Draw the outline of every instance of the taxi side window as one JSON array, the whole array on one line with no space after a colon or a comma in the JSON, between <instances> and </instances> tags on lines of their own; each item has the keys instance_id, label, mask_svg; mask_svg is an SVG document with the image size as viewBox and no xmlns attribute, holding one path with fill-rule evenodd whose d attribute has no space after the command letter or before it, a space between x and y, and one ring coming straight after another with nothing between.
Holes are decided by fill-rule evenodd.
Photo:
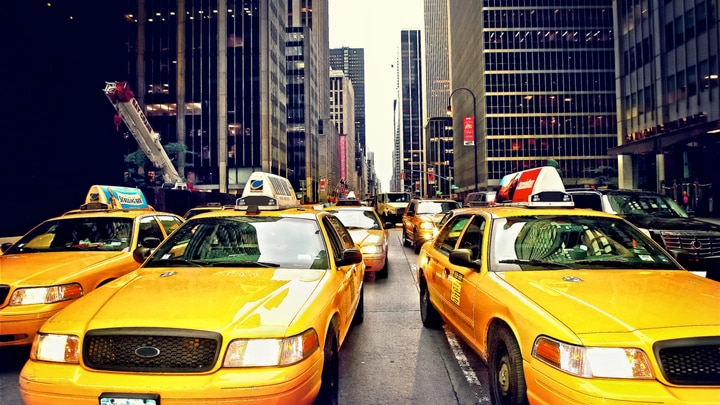
<instances>
[{"instance_id":1,"label":"taxi side window","mask_svg":"<svg viewBox=\"0 0 720 405\"><path fill-rule=\"evenodd\" d=\"M341 247L340 251L350 249L355 247L355 243L352 238L350 234L342 223L339 219L333 216L334 217L328 217L327 219L332 228L335 230L340 239Z\"/></svg>"},{"instance_id":2,"label":"taxi side window","mask_svg":"<svg viewBox=\"0 0 720 405\"><path fill-rule=\"evenodd\" d=\"M486 222L484 217L476 216L467 228L460 241L458 248L471 250L471 259L476 260L480 259L482 249L483 235Z\"/></svg>"},{"instance_id":3,"label":"taxi side window","mask_svg":"<svg viewBox=\"0 0 720 405\"><path fill-rule=\"evenodd\" d=\"M407 205L406 214L408 216L414 216L415 214L416 208L415 210L416 204L417 203L411 202Z\"/></svg>"},{"instance_id":4,"label":"taxi side window","mask_svg":"<svg viewBox=\"0 0 720 405\"><path fill-rule=\"evenodd\" d=\"M154 217L148 216L140 219L139 228L139 244L142 245L144 240L149 237L159 238L161 241L164 237L163 234L157 222Z\"/></svg>"},{"instance_id":5,"label":"taxi side window","mask_svg":"<svg viewBox=\"0 0 720 405\"><path fill-rule=\"evenodd\" d=\"M163 215L156 217L164 229L166 234L168 235L171 233L181 225L181 221L177 218L172 216Z\"/></svg>"},{"instance_id":6,"label":"taxi side window","mask_svg":"<svg viewBox=\"0 0 720 405\"><path fill-rule=\"evenodd\" d=\"M442 229L436 240L435 247L448 253L454 249L461 233L470 219L470 216L458 216L451 219Z\"/></svg>"}]
</instances>

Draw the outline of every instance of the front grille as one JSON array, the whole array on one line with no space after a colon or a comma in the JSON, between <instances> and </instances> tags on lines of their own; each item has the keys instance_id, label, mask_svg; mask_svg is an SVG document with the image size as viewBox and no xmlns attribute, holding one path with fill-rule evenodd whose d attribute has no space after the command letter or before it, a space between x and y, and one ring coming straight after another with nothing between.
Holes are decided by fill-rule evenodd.
<instances>
[{"instance_id":1,"label":"front grille","mask_svg":"<svg viewBox=\"0 0 720 405\"><path fill-rule=\"evenodd\" d=\"M159 372L172 373L203 372L211 369L216 364L223 337L218 333L196 330L152 328L115 328L88 331L85 336L83 344L83 360L86 366L100 370L139 372Z\"/></svg>"},{"instance_id":2,"label":"front grille","mask_svg":"<svg viewBox=\"0 0 720 405\"><path fill-rule=\"evenodd\" d=\"M690 232L677 232L664 231L660 232L664 243L667 249L682 249L687 251L691 259L695 260L713 258L720 258L720 234L713 232L694 231Z\"/></svg>"},{"instance_id":3,"label":"front grille","mask_svg":"<svg viewBox=\"0 0 720 405\"><path fill-rule=\"evenodd\" d=\"M715 337L707 337L666 341L656 343L654 349L661 370L667 381L671 384L701 386L720 386L720 336Z\"/></svg>"},{"instance_id":4,"label":"front grille","mask_svg":"<svg viewBox=\"0 0 720 405\"><path fill-rule=\"evenodd\" d=\"M5 302L10 290L10 286L5 284L1 284L3 285L0 285L0 307L2 307Z\"/></svg>"}]
</instances>

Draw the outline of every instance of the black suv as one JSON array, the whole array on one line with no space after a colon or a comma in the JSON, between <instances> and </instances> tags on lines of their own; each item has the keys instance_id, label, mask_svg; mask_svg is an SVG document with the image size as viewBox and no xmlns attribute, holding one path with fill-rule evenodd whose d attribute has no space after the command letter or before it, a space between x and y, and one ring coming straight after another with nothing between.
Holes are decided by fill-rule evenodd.
<instances>
[{"instance_id":1,"label":"black suv","mask_svg":"<svg viewBox=\"0 0 720 405\"><path fill-rule=\"evenodd\" d=\"M596 189L568 189L567 192L572 196L576 208L588 208L619 215L647 233L655 240L669 251L680 250L687 252L689 261L682 263L689 270L700 273L705 272L707 277L720 282L720 225L707 222L692 218L671 198L661 194L648 191L621 189L600 190Z\"/></svg>"}]
</instances>

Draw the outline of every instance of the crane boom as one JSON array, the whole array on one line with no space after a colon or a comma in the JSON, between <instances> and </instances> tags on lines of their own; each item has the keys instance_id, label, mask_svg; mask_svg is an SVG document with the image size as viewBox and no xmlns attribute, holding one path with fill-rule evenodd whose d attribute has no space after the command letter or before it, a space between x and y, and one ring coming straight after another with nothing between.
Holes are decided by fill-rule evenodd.
<instances>
[{"instance_id":1,"label":"crane boom","mask_svg":"<svg viewBox=\"0 0 720 405\"><path fill-rule=\"evenodd\" d=\"M161 170L164 182L173 184L175 188L182 188L187 189L187 185L176 169L160 142L158 133L154 132L132 91L124 81L118 82L106 82L104 92L115 109L137 141L140 147L155 167Z\"/></svg>"}]
</instances>

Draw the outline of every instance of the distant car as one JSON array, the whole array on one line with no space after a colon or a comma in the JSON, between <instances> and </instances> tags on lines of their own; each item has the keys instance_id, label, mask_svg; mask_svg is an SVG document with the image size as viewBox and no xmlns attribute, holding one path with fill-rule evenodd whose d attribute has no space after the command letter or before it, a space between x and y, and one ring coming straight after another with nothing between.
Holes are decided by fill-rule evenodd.
<instances>
[{"instance_id":1,"label":"distant car","mask_svg":"<svg viewBox=\"0 0 720 405\"><path fill-rule=\"evenodd\" d=\"M682 268L670 254L631 223L613 214L570 207L572 200L564 191L526 186L543 176L536 172L531 176L523 176L516 184L525 186L510 191L512 206L454 209L433 242L423 245L417 261L417 278L420 295L420 317L425 327L438 328L444 323L487 363L488 393L492 404L585 404L711 404L720 399L720 310L720 287L717 282L702 278ZM554 167L546 167L545 173L562 183Z\"/></svg>"},{"instance_id":2,"label":"distant car","mask_svg":"<svg viewBox=\"0 0 720 405\"><path fill-rule=\"evenodd\" d=\"M388 255L388 231L386 226L393 227L392 223L383 225L374 208L370 207L335 206L324 209L333 213L346 227L349 231L355 243L359 245L363 254L363 259L366 266L366 272L374 272L377 278L386 278L388 274L387 253Z\"/></svg>"},{"instance_id":3,"label":"distant car","mask_svg":"<svg viewBox=\"0 0 720 405\"><path fill-rule=\"evenodd\" d=\"M412 246L415 252L419 252L422 244L432 239L437 235L438 229L438 225L446 213L453 209L460 208L460 203L454 200L442 199L413 199L408 203L406 208L402 217L403 237L403 244L406 246Z\"/></svg>"},{"instance_id":4,"label":"distant car","mask_svg":"<svg viewBox=\"0 0 720 405\"><path fill-rule=\"evenodd\" d=\"M123 187L95 186L95 193L91 192L82 208L42 222L12 244L3 246L4 253L0 257L0 346L30 345L37 331L46 320L66 306L97 288L138 268L142 264L133 258L133 252L138 248L147 250L155 247L183 223L183 219L175 214L156 211L148 205L139 189ZM113 193L118 199L137 202L131 206L120 206L89 200L90 194Z\"/></svg>"},{"instance_id":5,"label":"distant car","mask_svg":"<svg viewBox=\"0 0 720 405\"><path fill-rule=\"evenodd\" d=\"M567 189L567 192L572 196L576 208L587 208L615 214L626 219L641 229L668 250L680 250L687 253L687 259L681 263L688 269L720 282L720 225L703 221L690 217L675 200L667 196L649 191L622 189L582 189Z\"/></svg>"},{"instance_id":6,"label":"distant car","mask_svg":"<svg viewBox=\"0 0 720 405\"><path fill-rule=\"evenodd\" d=\"M479 192L472 192L467 195L464 201L464 207L483 207L496 205L495 204L496 191L481 191Z\"/></svg>"},{"instance_id":7,"label":"distant car","mask_svg":"<svg viewBox=\"0 0 720 405\"><path fill-rule=\"evenodd\" d=\"M189 209L183 216L186 220L191 218L196 215L217 210L223 209L222 203L212 202Z\"/></svg>"},{"instance_id":8,"label":"distant car","mask_svg":"<svg viewBox=\"0 0 720 405\"><path fill-rule=\"evenodd\" d=\"M338 403L340 350L353 324L363 322L364 295L363 278L365 269L362 254L346 227L332 213L300 207L288 179L266 173L253 172L236 207L195 216L183 224L147 258L142 267L110 283L60 312L41 327L18 381L24 404L194 404L321 404Z\"/></svg>"},{"instance_id":9,"label":"distant car","mask_svg":"<svg viewBox=\"0 0 720 405\"><path fill-rule=\"evenodd\" d=\"M388 192L386 193L379 193L376 198L375 202L377 211L384 223L396 223L401 222L404 211L408 203L412 198L411 194L407 192Z\"/></svg>"}]
</instances>

